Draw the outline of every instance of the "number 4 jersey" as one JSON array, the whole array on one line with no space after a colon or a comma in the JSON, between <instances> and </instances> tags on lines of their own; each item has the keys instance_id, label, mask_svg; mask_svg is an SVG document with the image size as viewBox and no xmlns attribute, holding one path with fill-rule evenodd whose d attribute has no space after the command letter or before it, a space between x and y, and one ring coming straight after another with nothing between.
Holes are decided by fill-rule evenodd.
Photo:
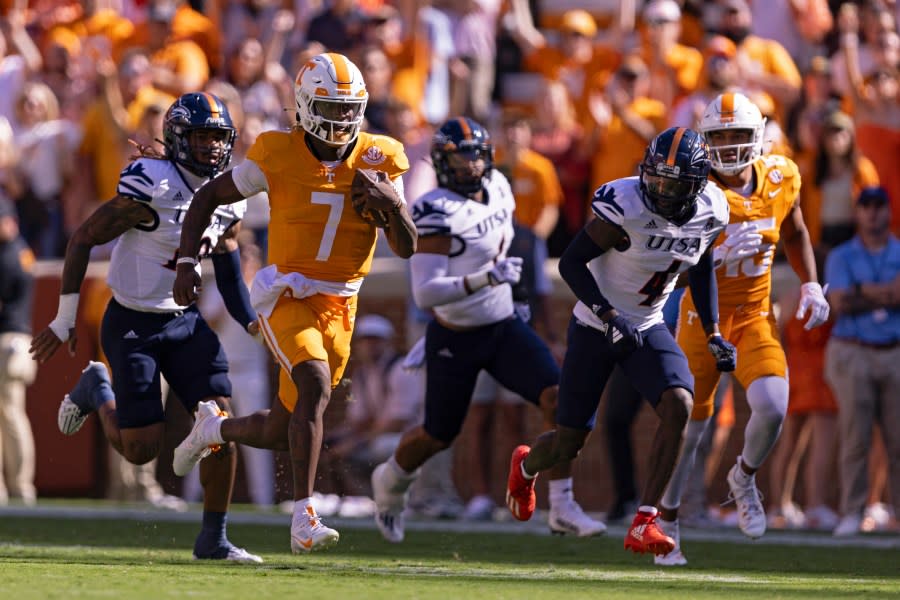
<instances>
[{"instance_id":1,"label":"number 4 jersey","mask_svg":"<svg viewBox=\"0 0 900 600\"><path fill-rule=\"evenodd\" d=\"M714 185L707 185L698 197L695 215L681 226L673 224L649 209L643 198L638 177L628 177L605 184L596 190L592 203L592 209L595 215L622 230L627 239L620 246L603 254L588 264L600 290L616 310L642 331L663 321L662 308L676 284L678 274L697 264L700 258L728 223L729 215L728 203L722 190ZM583 322L599 327L601 322L586 305L580 302L575 305L574 315Z\"/></svg>"},{"instance_id":2,"label":"number 4 jersey","mask_svg":"<svg viewBox=\"0 0 900 600\"><path fill-rule=\"evenodd\" d=\"M195 193L207 180L187 172L168 160L140 158L129 165L121 172L117 190L118 195L130 198L146 205L149 210L149 218L120 236L112 254L107 280L118 303L134 310L150 312L173 312L183 309L173 299L176 253L179 247L183 220ZM232 225L241 219L246 211L246 201L217 207L203 234L200 257L208 255L216 245L220 236Z\"/></svg>"}]
</instances>

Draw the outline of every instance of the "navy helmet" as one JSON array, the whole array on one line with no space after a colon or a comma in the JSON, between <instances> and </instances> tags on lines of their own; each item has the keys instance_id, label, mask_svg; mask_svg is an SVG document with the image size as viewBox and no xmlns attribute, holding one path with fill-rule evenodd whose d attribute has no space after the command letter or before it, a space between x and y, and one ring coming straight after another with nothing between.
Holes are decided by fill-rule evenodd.
<instances>
[{"instance_id":1,"label":"navy helmet","mask_svg":"<svg viewBox=\"0 0 900 600\"><path fill-rule=\"evenodd\" d=\"M168 158L181 165L196 175L207 177L213 177L224 170L230 162L236 133L230 114L224 102L215 95L207 93L187 93L178 98L169 108L164 118L163 133L163 141ZM221 135L203 142L199 140L192 140L192 133L199 130L208 130L221 131Z\"/></svg>"},{"instance_id":2,"label":"navy helmet","mask_svg":"<svg viewBox=\"0 0 900 600\"><path fill-rule=\"evenodd\" d=\"M493 167L493 147L488 131L482 126L468 117L456 117L445 122L434 134L430 152L435 171L440 186L456 192L464 196L471 197L482 189L484 177L489 177ZM463 155L469 162L480 158L484 160L484 170L479 173L474 173L470 169L454 168L448 163L450 154Z\"/></svg>"},{"instance_id":3,"label":"navy helmet","mask_svg":"<svg viewBox=\"0 0 900 600\"><path fill-rule=\"evenodd\" d=\"M672 127L658 134L647 147L644 158L640 166L640 187L650 209L664 218L677 223L685 221L693 215L697 197L705 187L711 168L710 156L708 146L701 134L691 129L680 127Z\"/></svg>"}]
</instances>

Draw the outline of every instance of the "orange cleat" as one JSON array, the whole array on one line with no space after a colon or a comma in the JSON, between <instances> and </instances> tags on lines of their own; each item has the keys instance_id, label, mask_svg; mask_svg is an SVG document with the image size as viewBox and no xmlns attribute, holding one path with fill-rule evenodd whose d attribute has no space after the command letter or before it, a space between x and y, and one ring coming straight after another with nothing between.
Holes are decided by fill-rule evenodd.
<instances>
[{"instance_id":1,"label":"orange cleat","mask_svg":"<svg viewBox=\"0 0 900 600\"><path fill-rule=\"evenodd\" d=\"M506 497L507 505L514 517L522 522L530 519L536 507L536 495L534 489L536 478L526 479L522 473L522 464L530 451L530 447L525 445L517 446L512 454Z\"/></svg>"},{"instance_id":2,"label":"orange cleat","mask_svg":"<svg viewBox=\"0 0 900 600\"><path fill-rule=\"evenodd\" d=\"M624 541L624 549L629 549L636 553L645 553L649 551L655 555L666 555L673 551L676 545L675 541L664 532L657 523L658 514L652 515L648 513L638 512L633 521Z\"/></svg>"}]
</instances>

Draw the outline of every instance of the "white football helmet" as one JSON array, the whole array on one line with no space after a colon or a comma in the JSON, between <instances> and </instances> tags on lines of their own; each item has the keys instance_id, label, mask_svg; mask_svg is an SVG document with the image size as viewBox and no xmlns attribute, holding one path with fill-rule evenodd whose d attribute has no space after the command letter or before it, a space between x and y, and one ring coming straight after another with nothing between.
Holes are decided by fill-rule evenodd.
<instances>
[{"instance_id":1,"label":"white football helmet","mask_svg":"<svg viewBox=\"0 0 900 600\"><path fill-rule=\"evenodd\" d=\"M330 145L343 146L352 142L358 135L363 121L368 95L362 75L358 67L345 56L335 53L322 53L311 58L299 71L295 80L295 93L300 125L309 134Z\"/></svg>"},{"instance_id":2,"label":"white football helmet","mask_svg":"<svg viewBox=\"0 0 900 600\"><path fill-rule=\"evenodd\" d=\"M757 106L741 93L727 92L716 97L706 108L700 120L699 129L710 148L710 156L713 170L726 175L735 175L751 164L762 154L763 138L766 120ZM746 130L750 132L749 142L724 145L714 143L709 133L724 130Z\"/></svg>"}]
</instances>

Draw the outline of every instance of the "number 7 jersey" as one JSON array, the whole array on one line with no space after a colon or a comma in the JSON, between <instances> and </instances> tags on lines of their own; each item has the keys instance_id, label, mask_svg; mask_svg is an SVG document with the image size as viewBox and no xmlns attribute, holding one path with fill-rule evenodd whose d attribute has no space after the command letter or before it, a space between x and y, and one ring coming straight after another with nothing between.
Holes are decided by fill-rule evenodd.
<instances>
[{"instance_id":1,"label":"number 7 jersey","mask_svg":"<svg viewBox=\"0 0 900 600\"><path fill-rule=\"evenodd\" d=\"M592 203L592 209L595 215L623 231L626 241L619 246L602 254L588 265L600 290L614 308L642 331L663 321L662 309L670 293L674 290L678 274L695 265L725 227L729 218L728 203L722 190L713 185L707 185L697 198L695 215L679 227L650 210L644 201L638 177L628 177L605 184L596 190ZM585 304L579 302L573 312L579 320L599 328L602 323Z\"/></svg>"},{"instance_id":2,"label":"number 7 jersey","mask_svg":"<svg viewBox=\"0 0 900 600\"><path fill-rule=\"evenodd\" d=\"M409 162L399 141L386 136L360 133L354 147L341 162L327 162L318 160L307 147L302 129L295 129L289 132L270 131L261 134L247 153L247 159L253 161L264 174L267 182L270 207L269 240L269 263L276 265L279 273L299 273L310 279L340 283L360 281L370 269L377 233L376 228L365 221L356 213L350 201L350 187L356 169L366 168L384 171L393 180L409 169Z\"/></svg>"}]
</instances>

